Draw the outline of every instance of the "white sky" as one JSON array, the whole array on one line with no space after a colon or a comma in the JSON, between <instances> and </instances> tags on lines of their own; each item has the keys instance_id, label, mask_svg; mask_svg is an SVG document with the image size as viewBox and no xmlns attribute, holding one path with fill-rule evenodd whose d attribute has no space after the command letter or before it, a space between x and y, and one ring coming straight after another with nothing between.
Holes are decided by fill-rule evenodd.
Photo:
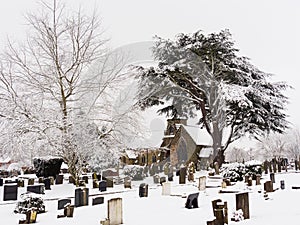
<instances>
[{"instance_id":1,"label":"white sky","mask_svg":"<svg viewBox=\"0 0 300 225\"><path fill-rule=\"evenodd\" d=\"M296 0L243 0L187 0L183 1L175 0L97 0L65 0L66 4L76 8L80 5L85 9L91 10L97 6L107 36L111 38L111 47L117 47L136 42L152 40L154 35L172 39L179 32L191 33L202 29L205 33L216 32L226 28L230 30L236 43L236 47L240 49L241 54L250 57L253 63L264 71L276 74L274 80L286 81L295 88L288 92L291 102L288 108L288 112L291 116L290 121L300 126L300 122L297 117L299 89L300 81L298 66L300 58L300 25L300 1ZM0 13L0 46L3 47L7 35L16 39L23 37L24 22L22 14L29 10L35 12L38 0L0 0L1 4Z\"/></svg>"}]
</instances>

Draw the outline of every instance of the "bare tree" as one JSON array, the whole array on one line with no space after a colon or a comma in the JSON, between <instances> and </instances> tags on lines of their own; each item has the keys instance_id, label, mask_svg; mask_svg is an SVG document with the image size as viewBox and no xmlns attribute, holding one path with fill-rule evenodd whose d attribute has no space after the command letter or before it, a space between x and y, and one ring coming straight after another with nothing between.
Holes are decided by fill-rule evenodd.
<instances>
[{"instance_id":1,"label":"bare tree","mask_svg":"<svg viewBox=\"0 0 300 225\"><path fill-rule=\"evenodd\" d=\"M241 163L249 160L249 155L243 148L233 147L227 151L225 155L226 161L231 162L237 162Z\"/></svg>"},{"instance_id":2,"label":"bare tree","mask_svg":"<svg viewBox=\"0 0 300 225\"><path fill-rule=\"evenodd\" d=\"M27 14L26 19L29 26L29 31L26 42L20 46L9 41L7 50L2 58L2 64L0 81L1 85L1 102L8 106L0 111L0 116L5 120L11 119L16 124L10 133L17 134L21 145L29 141L36 146L36 140L40 140L41 144L38 148L44 148L44 152L38 154L45 154L60 155L68 165L71 174L76 178L80 175L83 164L99 153L100 159L110 146L120 144L117 138L124 130L122 121L126 120L126 134L130 135L130 131L137 131L136 127L137 123L128 123L128 121L137 121L136 109L130 106L117 113L116 109L116 91L121 89L127 75L124 71L125 59L117 52L110 52L106 47L107 40L103 38L100 21L95 13L90 16L84 15L81 10L71 13L67 11L65 5L59 4L54 0L52 5L43 1L40 14Z\"/></svg>"}]
</instances>

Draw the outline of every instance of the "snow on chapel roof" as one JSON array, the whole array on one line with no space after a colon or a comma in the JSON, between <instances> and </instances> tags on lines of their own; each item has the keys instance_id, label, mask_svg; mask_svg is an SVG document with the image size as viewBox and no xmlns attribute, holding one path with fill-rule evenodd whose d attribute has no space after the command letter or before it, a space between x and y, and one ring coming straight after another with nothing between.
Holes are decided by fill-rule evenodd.
<instances>
[{"instance_id":1,"label":"snow on chapel roof","mask_svg":"<svg viewBox=\"0 0 300 225\"><path fill-rule=\"evenodd\" d=\"M211 146L213 142L211 137L208 133L204 128L200 128L199 126L181 125L187 132L189 134L196 144L197 145Z\"/></svg>"},{"instance_id":2,"label":"snow on chapel roof","mask_svg":"<svg viewBox=\"0 0 300 225\"><path fill-rule=\"evenodd\" d=\"M125 151L127 156L128 156L129 159L136 159L138 157L138 153L133 150L129 149L126 149Z\"/></svg>"}]
</instances>

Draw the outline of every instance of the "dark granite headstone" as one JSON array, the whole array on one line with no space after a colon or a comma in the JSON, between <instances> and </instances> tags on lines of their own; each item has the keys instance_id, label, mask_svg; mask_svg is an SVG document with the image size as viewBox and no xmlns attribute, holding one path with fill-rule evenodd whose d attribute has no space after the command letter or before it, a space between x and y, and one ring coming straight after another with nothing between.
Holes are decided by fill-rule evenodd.
<instances>
[{"instance_id":1,"label":"dark granite headstone","mask_svg":"<svg viewBox=\"0 0 300 225\"><path fill-rule=\"evenodd\" d=\"M104 197L96 197L92 199L92 205L94 205L103 204L104 202Z\"/></svg>"},{"instance_id":2,"label":"dark granite headstone","mask_svg":"<svg viewBox=\"0 0 300 225\"><path fill-rule=\"evenodd\" d=\"M29 178L28 181L28 185L34 185L34 178Z\"/></svg>"},{"instance_id":3,"label":"dark granite headstone","mask_svg":"<svg viewBox=\"0 0 300 225\"><path fill-rule=\"evenodd\" d=\"M180 170L179 180L179 184L185 184L186 182L186 173L187 171L186 167L181 167Z\"/></svg>"},{"instance_id":4,"label":"dark granite headstone","mask_svg":"<svg viewBox=\"0 0 300 225\"><path fill-rule=\"evenodd\" d=\"M38 194L44 194L45 186L44 184L37 184L35 185L28 185L27 188L27 192L30 192Z\"/></svg>"},{"instance_id":5,"label":"dark granite headstone","mask_svg":"<svg viewBox=\"0 0 300 225\"><path fill-rule=\"evenodd\" d=\"M45 190L51 190L51 182L50 178L45 178L44 180Z\"/></svg>"},{"instance_id":6,"label":"dark granite headstone","mask_svg":"<svg viewBox=\"0 0 300 225\"><path fill-rule=\"evenodd\" d=\"M162 186L162 183L166 182L166 177L160 177L160 183Z\"/></svg>"},{"instance_id":7,"label":"dark granite headstone","mask_svg":"<svg viewBox=\"0 0 300 225\"><path fill-rule=\"evenodd\" d=\"M0 178L0 186L3 186L3 180L4 179Z\"/></svg>"},{"instance_id":8,"label":"dark granite headstone","mask_svg":"<svg viewBox=\"0 0 300 225\"><path fill-rule=\"evenodd\" d=\"M67 204L71 204L71 199L61 199L59 200L58 201L58 210L63 209L64 209L64 208Z\"/></svg>"},{"instance_id":9,"label":"dark granite headstone","mask_svg":"<svg viewBox=\"0 0 300 225\"><path fill-rule=\"evenodd\" d=\"M99 184L99 190L102 192L107 190L107 182L103 180L104 181L100 181Z\"/></svg>"},{"instance_id":10,"label":"dark granite headstone","mask_svg":"<svg viewBox=\"0 0 300 225\"><path fill-rule=\"evenodd\" d=\"M189 195L188 195L185 205L185 207L189 209L194 208L198 208L198 199L199 193L194 193Z\"/></svg>"},{"instance_id":11,"label":"dark granite headstone","mask_svg":"<svg viewBox=\"0 0 300 225\"><path fill-rule=\"evenodd\" d=\"M3 201L12 200L17 200L18 189L18 185L16 184L6 184L5 186L4 184L3 195Z\"/></svg>"},{"instance_id":12,"label":"dark granite headstone","mask_svg":"<svg viewBox=\"0 0 300 225\"><path fill-rule=\"evenodd\" d=\"M75 207L84 206L88 205L89 193L89 189L87 188L79 188L75 189Z\"/></svg>"},{"instance_id":13,"label":"dark granite headstone","mask_svg":"<svg viewBox=\"0 0 300 225\"><path fill-rule=\"evenodd\" d=\"M113 178L106 178L107 186L109 188L113 188L114 184L113 182Z\"/></svg>"},{"instance_id":14,"label":"dark granite headstone","mask_svg":"<svg viewBox=\"0 0 300 225\"><path fill-rule=\"evenodd\" d=\"M58 185L59 184L63 184L63 179L64 175L62 174L58 174L57 176L56 174L55 184Z\"/></svg>"},{"instance_id":15,"label":"dark granite headstone","mask_svg":"<svg viewBox=\"0 0 300 225\"><path fill-rule=\"evenodd\" d=\"M281 180L280 182L280 186L281 190L284 190L285 188L285 184L284 180Z\"/></svg>"},{"instance_id":16,"label":"dark granite headstone","mask_svg":"<svg viewBox=\"0 0 300 225\"><path fill-rule=\"evenodd\" d=\"M168 181L173 181L173 172L172 174L168 174Z\"/></svg>"},{"instance_id":17,"label":"dark granite headstone","mask_svg":"<svg viewBox=\"0 0 300 225\"><path fill-rule=\"evenodd\" d=\"M139 197L148 197L148 184L142 183L141 185L140 183L139 190Z\"/></svg>"},{"instance_id":18,"label":"dark granite headstone","mask_svg":"<svg viewBox=\"0 0 300 225\"><path fill-rule=\"evenodd\" d=\"M89 176L86 175L82 176L82 181L83 179L85 183L88 184L88 177Z\"/></svg>"}]
</instances>

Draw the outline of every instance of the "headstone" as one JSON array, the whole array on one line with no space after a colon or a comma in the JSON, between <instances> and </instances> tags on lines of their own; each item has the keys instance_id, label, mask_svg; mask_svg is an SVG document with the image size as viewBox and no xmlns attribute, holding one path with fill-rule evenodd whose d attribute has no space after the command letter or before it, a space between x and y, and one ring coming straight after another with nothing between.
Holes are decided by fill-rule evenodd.
<instances>
[{"instance_id":1,"label":"headstone","mask_svg":"<svg viewBox=\"0 0 300 225\"><path fill-rule=\"evenodd\" d=\"M49 177L50 181L50 185L54 185L55 183L55 178L52 176Z\"/></svg>"},{"instance_id":2,"label":"headstone","mask_svg":"<svg viewBox=\"0 0 300 225\"><path fill-rule=\"evenodd\" d=\"M282 165L282 159L278 159L277 165L278 167L278 172L280 173L282 169L281 167Z\"/></svg>"},{"instance_id":3,"label":"headstone","mask_svg":"<svg viewBox=\"0 0 300 225\"><path fill-rule=\"evenodd\" d=\"M3 180L4 179L0 178L0 186L3 186Z\"/></svg>"},{"instance_id":4,"label":"headstone","mask_svg":"<svg viewBox=\"0 0 300 225\"><path fill-rule=\"evenodd\" d=\"M252 178L250 176L247 183L248 186L252 186Z\"/></svg>"},{"instance_id":5,"label":"headstone","mask_svg":"<svg viewBox=\"0 0 300 225\"><path fill-rule=\"evenodd\" d=\"M125 177L124 180L124 188L131 188L129 189L133 188L131 186L131 178L129 177Z\"/></svg>"},{"instance_id":6,"label":"headstone","mask_svg":"<svg viewBox=\"0 0 300 225\"><path fill-rule=\"evenodd\" d=\"M186 182L186 169L187 171L186 167L181 167L180 169L179 180L179 184L185 184Z\"/></svg>"},{"instance_id":7,"label":"headstone","mask_svg":"<svg viewBox=\"0 0 300 225\"><path fill-rule=\"evenodd\" d=\"M242 209L243 213L245 219L250 219L249 206L249 196L248 192L244 192L246 193L240 193L236 194L236 210Z\"/></svg>"},{"instance_id":8,"label":"headstone","mask_svg":"<svg viewBox=\"0 0 300 225\"><path fill-rule=\"evenodd\" d=\"M17 200L18 189L18 185L16 184L6 184L5 186L4 184L3 195L3 201L12 200Z\"/></svg>"},{"instance_id":9,"label":"headstone","mask_svg":"<svg viewBox=\"0 0 300 225\"><path fill-rule=\"evenodd\" d=\"M168 175L170 171L169 170L169 163L166 163L164 166L164 174L167 175Z\"/></svg>"},{"instance_id":10,"label":"headstone","mask_svg":"<svg viewBox=\"0 0 300 225\"><path fill-rule=\"evenodd\" d=\"M45 190L51 190L51 182L50 178L45 178L44 180Z\"/></svg>"},{"instance_id":11,"label":"headstone","mask_svg":"<svg viewBox=\"0 0 300 225\"><path fill-rule=\"evenodd\" d=\"M228 211L227 202L222 203L222 200L220 199L219 199L212 201L212 203L213 213L215 217L215 220L211 221L207 224L221 225L228 224Z\"/></svg>"},{"instance_id":12,"label":"headstone","mask_svg":"<svg viewBox=\"0 0 300 225\"><path fill-rule=\"evenodd\" d=\"M27 192L30 192L38 194L44 194L45 186L44 184L36 184L34 185L28 185L27 188Z\"/></svg>"},{"instance_id":13,"label":"headstone","mask_svg":"<svg viewBox=\"0 0 300 225\"><path fill-rule=\"evenodd\" d=\"M203 176L199 178L199 183L198 187L199 191L204 191L206 188L206 176Z\"/></svg>"},{"instance_id":14,"label":"headstone","mask_svg":"<svg viewBox=\"0 0 300 225\"><path fill-rule=\"evenodd\" d=\"M18 183L18 187L24 187L25 186L24 181L25 180L20 180L19 178Z\"/></svg>"},{"instance_id":15,"label":"headstone","mask_svg":"<svg viewBox=\"0 0 300 225\"><path fill-rule=\"evenodd\" d=\"M71 184L75 184L76 182L74 177L73 176L69 176L69 183Z\"/></svg>"},{"instance_id":16,"label":"headstone","mask_svg":"<svg viewBox=\"0 0 300 225\"><path fill-rule=\"evenodd\" d=\"M106 178L107 186L107 188L113 188L114 184L113 182L113 178Z\"/></svg>"},{"instance_id":17,"label":"headstone","mask_svg":"<svg viewBox=\"0 0 300 225\"><path fill-rule=\"evenodd\" d=\"M264 190L267 192L273 192L273 182L271 181L266 181L264 184Z\"/></svg>"},{"instance_id":18,"label":"headstone","mask_svg":"<svg viewBox=\"0 0 300 225\"><path fill-rule=\"evenodd\" d=\"M284 180L281 180L280 182L280 186L281 190L284 190L285 188L285 184Z\"/></svg>"},{"instance_id":19,"label":"headstone","mask_svg":"<svg viewBox=\"0 0 300 225\"><path fill-rule=\"evenodd\" d=\"M139 197L148 197L148 184L144 183L142 183L141 185L140 183L139 190Z\"/></svg>"},{"instance_id":20,"label":"headstone","mask_svg":"<svg viewBox=\"0 0 300 225\"><path fill-rule=\"evenodd\" d=\"M256 185L260 185L261 183L260 184L261 177L262 176L258 174L257 176L256 174Z\"/></svg>"},{"instance_id":21,"label":"headstone","mask_svg":"<svg viewBox=\"0 0 300 225\"><path fill-rule=\"evenodd\" d=\"M83 177L82 175L82 181L83 179L85 183L88 184L88 176L84 175Z\"/></svg>"},{"instance_id":22,"label":"headstone","mask_svg":"<svg viewBox=\"0 0 300 225\"><path fill-rule=\"evenodd\" d=\"M162 195L167 195L167 196L171 195L171 183L164 182L162 185Z\"/></svg>"},{"instance_id":23,"label":"headstone","mask_svg":"<svg viewBox=\"0 0 300 225\"><path fill-rule=\"evenodd\" d=\"M248 183L250 177L248 176L250 175L245 175L245 183Z\"/></svg>"},{"instance_id":24,"label":"headstone","mask_svg":"<svg viewBox=\"0 0 300 225\"><path fill-rule=\"evenodd\" d=\"M274 184L275 182L275 174L274 173L270 173L270 179Z\"/></svg>"},{"instance_id":25,"label":"headstone","mask_svg":"<svg viewBox=\"0 0 300 225\"><path fill-rule=\"evenodd\" d=\"M160 179L159 175L154 175L153 178L153 182L156 184L160 183Z\"/></svg>"},{"instance_id":26,"label":"headstone","mask_svg":"<svg viewBox=\"0 0 300 225\"><path fill-rule=\"evenodd\" d=\"M85 181L83 180L79 180L78 182L78 186L81 187L85 187L86 185Z\"/></svg>"},{"instance_id":27,"label":"headstone","mask_svg":"<svg viewBox=\"0 0 300 225\"><path fill-rule=\"evenodd\" d=\"M186 201L185 206L185 208L191 209L192 208L198 208L198 199L199 193L192 193L194 194L189 194Z\"/></svg>"},{"instance_id":28,"label":"headstone","mask_svg":"<svg viewBox=\"0 0 300 225\"><path fill-rule=\"evenodd\" d=\"M98 180L97 179L93 179L93 184L92 182L93 188L99 188Z\"/></svg>"},{"instance_id":29,"label":"headstone","mask_svg":"<svg viewBox=\"0 0 300 225\"><path fill-rule=\"evenodd\" d=\"M63 179L64 175L63 174L60 174L56 175L55 183L56 185L63 184Z\"/></svg>"},{"instance_id":30,"label":"headstone","mask_svg":"<svg viewBox=\"0 0 300 225\"><path fill-rule=\"evenodd\" d=\"M38 183L44 183L44 177L39 177L38 179Z\"/></svg>"},{"instance_id":31,"label":"headstone","mask_svg":"<svg viewBox=\"0 0 300 225\"><path fill-rule=\"evenodd\" d=\"M58 210L63 209L64 209L67 204L71 204L71 199L59 199L58 202Z\"/></svg>"},{"instance_id":32,"label":"headstone","mask_svg":"<svg viewBox=\"0 0 300 225\"><path fill-rule=\"evenodd\" d=\"M104 202L104 197L96 197L92 199L92 205L94 205L103 204Z\"/></svg>"},{"instance_id":33,"label":"headstone","mask_svg":"<svg viewBox=\"0 0 300 225\"><path fill-rule=\"evenodd\" d=\"M75 207L86 206L89 204L89 189L87 188L78 188L76 189L75 190Z\"/></svg>"},{"instance_id":34,"label":"headstone","mask_svg":"<svg viewBox=\"0 0 300 225\"><path fill-rule=\"evenodd\" d=\"M171 181L169 182L173 181L173 173L169 174L168 175L168 181Z\"/></svg>"},{"instance_id":35,"label":"headstone","mask_svg":"<svg viewBox=\"0 0 300 225\"><path fill-rule=\"evenodd\" d=\"M29 178L28 181L28 185L34 185L34 178Z\"/></svg>"},{"instance_id":36,"label":"headstone","mask_svg":"<svg viewBox=\"0 0 300 225\"><path fill-rule=\"evenodd\" d=\"M272 160L272 164L274 173L278 172L277 171L277 163L278 165L276 158L273 158Z\"/></svg>"},{"instance_id":37,"label":"headstone","mask_svg":"<svg viewBox=\"0 0 300 225\"><path fill-rule=\"evenodd\" d=\"M166 183L166 177L160 177L160 182L161 186L165 181Z\"/></svg>"},{"instance_id":38,"label":"headstone","mask_svg":"<svg viewBox=\"0 0 300 225\"><path fill-rule=\"evenodd\" d=\"M221 187L222 189L227 187L226 182L224 181L221 182Z\"/></svg>"},{"instance_id":39,"label":"headstone","mask_svg":"<svg viewBox=\"0 0 300 225\"><path fill-rule=\"evenodd\" d=\"M74 205L68 204L64 207L64 216L69 217L73 217L74 209Z\"/></svg>"},{"instance_id":40,"label":"headstone","mask_svg":"<svg viewBox=\"0 0 300 225\"><path fill-rule=\"evenodd\" d=\"M104 181L100 181L99 184L99 191L101 191L102 192L107 190L107 182L103 180Z\"/></svg>"},{"instance_id":41,"label":"headstone","mask_svg":"<svg viewBox=\"0 0 300 225\"><path fill-rule=\"evenodd\" d=\"M110 222L110 225L116 225L123 224L123 217L122 202L122 198L113 198L108 201L108 218Z\"/></svg>"}]
</instances>

